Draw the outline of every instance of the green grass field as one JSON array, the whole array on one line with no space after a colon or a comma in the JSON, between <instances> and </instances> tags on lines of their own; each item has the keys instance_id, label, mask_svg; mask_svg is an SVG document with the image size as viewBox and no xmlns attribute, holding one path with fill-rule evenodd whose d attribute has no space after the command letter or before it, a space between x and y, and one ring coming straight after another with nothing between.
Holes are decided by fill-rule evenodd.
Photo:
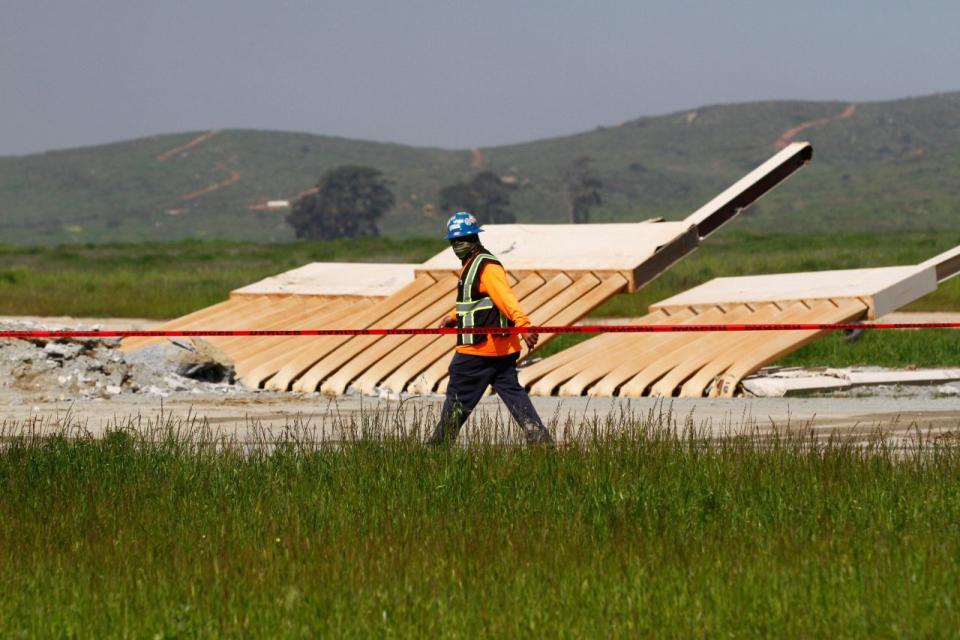
<instances>
[{"instance_id":1,"label":"green grass field","mask_svg":"<svg viewBox=\"0 0 960 640\"><path fill-rule=\"evenodd\" d=\"M232 289L313 261L421 262L447 246L443 240L370 238L357 240L308 243L272 244L191 241L168 244L98 245L43 247L0 246L0 315L172 318L224 300ZM616 296L593 312L593 317L636 317L644 314L649 305L716 277L783 272L915 264L960 243L960 232L920 232L888 234L826 235L795 236L791 234L761 235L726 230L705 243L703 247L637 293ZM788 357L781 364L812 366L847 366L857 364L888 366L958 366L960 357L953 331L872 333L851 346L835 336L820 340ZM908 306L908 310L960 311L960 278L943 283L938 290ZM587 337L567 335L546 344L541 355L550 355Z\"/></svg>"},{"instance_id":2,"label":"green grass field","mask_svg":"<svg viewBox=\"0 0 960 640\"><path fill-rule=\"evenodd\" d=\"M422 262L446 246L444 240L410 240L379 238L310 243L272 244L190 241L175 243L99 245L64 245L56 247L26 247L0 246L0 315L23 315L97 317L141 317L163 319L179 316L226 299L231 290L270 276L316 261Z\"/></svg>"},{"instance_id":3,"label":"green grass field","mask_svg":"<svg viewBox=\"0 0 960 640\"><path fill-rule=\"evenodd\" d=\"M74 316L172 318L224 300L232 289L313 261L421 262L448 246L442 239L365 238L352 240L274 244L195 241L172 243L22 247L0 244L0 315L70 315ZM802 271L915 264L960 244L960 232L919 232L888 234L773 234L759 235L726 229L637 293L616 296L593 313L597 317L628 317L642 315L651 304L716 277ZM909 306L912 310L960 311L960 279L947 282L936 291Z\"/></svg>"},{"instance_id":4,"label":"green grass field","mask_svg":"<svg viewBox=\"0 0 960 640\"><path fill-rule=\"evenodd\" d=\"M0 602L0 637L122 637L952 637L960 624L960 589L955 570L960 550L960 453L942 442L911 452L791 439L736 439L710 444L621 417L621 435L555 451L481 444L466 449L432 450L406 439L356 440L332 449L291 442L268 453L262 444L244 453L172 437L151 444L122 431L101 439L12 437L10 424L0 455L0 570L5 590Z\"/></svg>"},{"instance_id":5,"label":"green grass field","mask_svg":"<svg viewBox=\"0 0 960 640\"><path fill-rule=\"evenodd\" d=\"M276 446L257 440L243 449L200 438L195 424L168 423L148 439L131 428L96 440L79 430L43 439L23 433L30 425L3 423L0 427L0 637L593 637L949 637L960 624L960 585L954 571L960 555L960 456L951 437L908 451L792 437L736 438L711 443L666 429L654 416L615 415L604 425L618 437L590 437L591 424L581 424L581 442L559 450L529 450L480 439L467 448L432 450L396 433L382 415L346 431L362 434L336 447L321 447L293 429ZM194 242L170 244L0 248L0 314L171 317L222 300L231 289L314 260L421 261L444 247L443 240L373 240L279 245ZM719 275L916 263L960 242L960 234L761 236L724 232L639 294L614 298L595 313L602 316L638 316L646 305ZM780 364L958 365L955 331L868 333L851 345L832 335L793 354ZM960 289L953 281L911 307L960 311ZM554 351L572 336L547 345Z\"/></svg>"}]
</instances>

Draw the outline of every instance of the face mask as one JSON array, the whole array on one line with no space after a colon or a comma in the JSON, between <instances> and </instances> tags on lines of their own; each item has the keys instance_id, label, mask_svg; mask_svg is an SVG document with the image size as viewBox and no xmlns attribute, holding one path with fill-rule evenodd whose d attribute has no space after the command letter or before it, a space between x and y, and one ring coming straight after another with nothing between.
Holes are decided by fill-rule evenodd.
<instances>
[{"instance_id":1,"label":"face mask","mask_svg":"<svg viewBox=\"0 0 960 640\"><path fill-rule=\"evenodd\" d=\"M478 242L463 240L455 240L457 239L451 241L451 245L458 258L462 260L466 259L474 250L478 246Z\"/></svg>"}]
</instances>

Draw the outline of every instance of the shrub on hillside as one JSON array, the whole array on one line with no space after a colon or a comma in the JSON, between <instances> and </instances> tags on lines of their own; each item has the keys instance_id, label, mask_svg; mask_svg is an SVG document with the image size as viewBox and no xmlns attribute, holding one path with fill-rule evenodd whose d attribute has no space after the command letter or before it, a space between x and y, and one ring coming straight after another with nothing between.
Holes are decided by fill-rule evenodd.
<instances>
[{"instance_id":1,"label":"shrub on hillside","mask_svg":"<svg viewBox=\"0 0 960 640\"><path fill-rule=\"evenodd\" d=\"M301 196L294 204L286 220L294 229L296 236L302 239L321 240L348 237L375 236L379 234L377 220L394 206L394 196L379 170L370 167L345 165L326 172L319 180L315 191Z\"/></svg>"}]
</instances>

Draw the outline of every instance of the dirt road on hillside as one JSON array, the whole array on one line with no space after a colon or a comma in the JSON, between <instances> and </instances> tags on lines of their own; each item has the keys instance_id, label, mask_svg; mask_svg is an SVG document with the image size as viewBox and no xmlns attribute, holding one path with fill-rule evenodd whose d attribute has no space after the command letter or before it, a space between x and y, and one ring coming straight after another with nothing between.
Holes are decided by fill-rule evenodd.
<instances>
[{"instance_id":1,"label":"dirt road on hillside","mask_svg":"<svg viewBox=\"0 0 960 640\"><path fill-rule=\"evenodd\" d=\"M857 105L851 103L843 111L836 115L820 118L805 122L790 128L781 134L775 144L776 148L780 149L784 148L793 141L798 134L810 128L826 125L834 121L849 118L853 116L857 109Z\"/></svg>"},{"instance_id":2,"label":"dirt road on hillside","mask_svg":"<svg viewBox=\"0 0 960 640\"><path fill-rule=\"evenodd\" d=\"M196 137L184 144L169 150L157 156L157 160L162 162L200 145L220 133L220 130L211 130Z\"/></svg>"}]
</instances>

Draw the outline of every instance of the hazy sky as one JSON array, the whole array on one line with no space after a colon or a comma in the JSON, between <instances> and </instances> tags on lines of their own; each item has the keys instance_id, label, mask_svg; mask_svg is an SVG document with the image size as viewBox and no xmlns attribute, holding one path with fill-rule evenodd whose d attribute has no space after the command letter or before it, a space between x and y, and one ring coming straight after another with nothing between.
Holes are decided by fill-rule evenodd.
<instances>
[{"instance_id":1,"label":"hazy sky","mask_svg":"<svg viewBox=\"0 0 960 640\"><path fill-rule=\"evenodd\" d=\"M634 118L715 103L790 98L803 99L878 100L960 89L960 0L797 0L793 2L701 0L527 1L326 1L0 0L0 155L107 142L158 133L234 127L292 130L443 147L487 146L585 130Z\"/></svg>"}]
</instances>

